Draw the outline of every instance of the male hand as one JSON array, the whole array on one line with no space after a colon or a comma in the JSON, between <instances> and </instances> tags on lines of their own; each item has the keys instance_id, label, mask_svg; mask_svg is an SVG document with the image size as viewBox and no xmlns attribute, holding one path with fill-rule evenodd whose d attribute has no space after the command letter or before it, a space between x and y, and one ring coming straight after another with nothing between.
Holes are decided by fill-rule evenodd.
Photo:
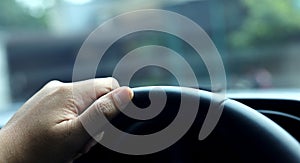
<instances>
[{"instance_id":1,"label":"male hand","mask_svg":"<svg viewBox=\"0 0 300 163\"><path fill-rule=\"evenodd\" d=\"M119 112L117 108L121 109L133 98L133 93L131 89L127 87L120 87L117 81L112 78L101 78L72 83L64 83L57 81L52 81L45 86L26 102L0 131L0 162L68 162L72 161L81 154L86 152L96 143L84 128L81 122L84 121L85 123L94 122L88 118L97 117L97 114L103 114L110 118L115 116Z\"/></svg>"}]
</instances>

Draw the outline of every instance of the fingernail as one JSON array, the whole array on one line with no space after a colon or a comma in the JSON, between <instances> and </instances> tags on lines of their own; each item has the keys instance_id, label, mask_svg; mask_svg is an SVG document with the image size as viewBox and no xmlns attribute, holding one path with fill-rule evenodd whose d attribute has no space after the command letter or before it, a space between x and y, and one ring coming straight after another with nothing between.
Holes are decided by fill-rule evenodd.
<instances>
[{"instance_id":1,"label":"fingernail","mask_svg":"<svg viewBox=\"0 0 300 163\"><path fill-rule=\"evenodd\" d=\"M120 88L114 93L112 95L113 98L115 103L119 109L122 109L126 107L129 102L130 102L133 97L133 91L128 87L122 87Z\"/></svg>"}]
</instances>

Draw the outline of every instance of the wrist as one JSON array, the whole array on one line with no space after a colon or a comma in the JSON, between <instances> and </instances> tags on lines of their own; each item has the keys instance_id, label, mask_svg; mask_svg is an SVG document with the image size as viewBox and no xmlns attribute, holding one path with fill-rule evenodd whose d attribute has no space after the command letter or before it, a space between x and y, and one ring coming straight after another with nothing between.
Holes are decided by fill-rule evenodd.
<instances>
[{"instance_id":1,"label":"wrist","mask_svg":"<svg viewBox=\"0 0 300 163\"><path fill-rule=\"evenodd\" d=\"M7 155L8 157L7 147L5 143L5 134L4 136L3 131L4 130L0 129L0 162L8 162L8 160Z\"/></svg>"},{"instance_id":2,"label":"wrist","mask_svg":"<svg viewBox=\"0 0 300 163\"><path fill-rule=\"evenodd\" d=\"M9 163L13 162L17 162L17 160L14 160L13 154L11 149L12 145L11 141L10 143L10 138L6 131L4 130L6 129L0 129L0 162L5 162Z\"/></svg>"}]
</instances>

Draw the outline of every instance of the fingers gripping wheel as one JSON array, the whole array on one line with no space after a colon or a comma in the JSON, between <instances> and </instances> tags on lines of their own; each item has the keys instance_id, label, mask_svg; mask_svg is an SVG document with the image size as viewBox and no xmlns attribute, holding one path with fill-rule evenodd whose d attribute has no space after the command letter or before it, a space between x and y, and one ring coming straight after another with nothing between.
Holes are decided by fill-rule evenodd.
<instances>
[{"instance_id":1,"label":"fingers gripping wheel","mask_svg":"<svg viewBox=\"0 0 300 163\"><path fill-rule=\"evenodd\" d=\"M193 89L182 89L179 87L160 87L160 89L154 89L151 87L142 87L138 88L134 88L134 97L133 102L138 107L142 109L148 107L151 103L149 96L150 92L155 95L159 95L161 90L164 91L167 97L163 110L155 117L145 120L135 120L122 113L116 118L112 122L116 127L131 134L140 135L154 134L163 130L171 124L179 113L179 106L182 97L195 100L196 99L200 101L197 114L192 125L183 136L174 144L161 151L155 153L144 155L130 155L118 153L99 145L94 148L87 154L76 162L92 162L103 161L112 162L116 161L151 162L163 161L172 162L196 162L200 161L213 162L217 161L246 162L300 162L300 145L294 138L283 129L266 117L251 108L233 100L228 99L220 103L224 108L220 119L216 127L213 131L205 140L199 141L198 136L209 107L215 100L213 94L209 92ZM121 136L117 141L116 145L122 145L122 141L126 141L126 136ZM162 142L158 140L154 143L158 144ZM188 110L190 108L183 108Z\"/></svg>"}]
</instances>

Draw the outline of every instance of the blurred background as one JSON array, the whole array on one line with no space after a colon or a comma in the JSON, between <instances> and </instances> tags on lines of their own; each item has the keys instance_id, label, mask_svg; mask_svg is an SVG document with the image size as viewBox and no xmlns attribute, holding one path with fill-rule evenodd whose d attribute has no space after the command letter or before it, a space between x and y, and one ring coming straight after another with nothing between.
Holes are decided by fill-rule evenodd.
<instances>
[{"instance_id":1,"label":"blurred background","mask_svg":"<svg viewBox=\"0 0 300 163\"><path fill-rule=\"evenodd\" d=\"M139 9L156 8L174 11L191 19L200 25L212 39L220 53L224 63L226 72L228 89L293 89L300 88L300 76L298 72L300 68L300 0L176 0L162 0L152 1L130 0L0 0L0 110L8 112L16 109L46 83L54 79L66 82L71 82L74 62L81 45L88 35L98 26L106 20L122 13ZM107 51L102 62L106 65L97 73L97 77L110 76L117 61L126 53L138 47L145 45L161 45L171 48L183 56L188 62L196 73L201 88L210 89L210 82L206 68L201 59L188 44L180 39L169 34L151 31L144 31L128 35L114 43ZM131 87L147 85L179 85L171 73L161 68L149 66L136 72L130 84ZM180 66L174 61L166 59L165 62L173 64L180 72ZM101 42L94 46L100 46Z\"/></svg>"}]
</instances>

